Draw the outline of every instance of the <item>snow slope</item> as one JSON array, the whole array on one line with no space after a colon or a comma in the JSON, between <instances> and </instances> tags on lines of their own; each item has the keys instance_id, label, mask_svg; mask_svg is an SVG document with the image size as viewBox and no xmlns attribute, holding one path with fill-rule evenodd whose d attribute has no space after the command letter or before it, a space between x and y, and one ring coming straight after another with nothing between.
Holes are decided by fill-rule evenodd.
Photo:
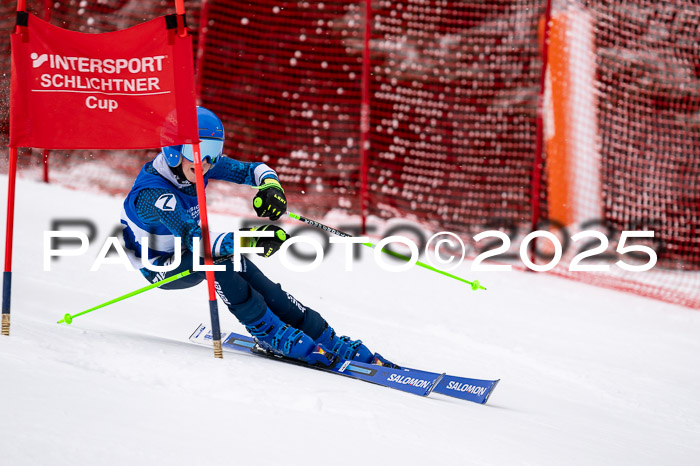
<instances>
[{"instance_id":1,"label":"snow slope","mask_svg":"<svg viewBox=\"0 0 700 466\"><path fill-rule=\"evenodd\" d=\"M198 323L208 321L206 286L184 291L153 290L76 319L71 326L55 324L67 311L73 314L145 285L141 276L118 265L105 265L97 272L88 271L103 242L118 223L121 200L20 179L17 190L11 337L0 337L0 465L99 465L150 464L189 465L212 461L242 464L374 464L545 465L695 465L700 457L700 364L700 312L590 286L544 274L513 272L472 274L466 264L454 274L480 280L489 290L475 293L461 283L419 268L403 273L384 272L366 252L350 273L344 270L343 254L337 247L316 271L296 274L285 269L276 257L254 261L304 303L320 311L338 331L362 339L371 348L400 363L477 378L502 378L488 404L483 406L435 395L423 398L348 379L227 352L223 360L214 359L211 350L186 341ZM53 219L90 218L98 227L98 236L85 256L56 259L50 272L42 271L42 235ZM243 330L220 301L222 328L236 331ZM233 229L239 224L236 219L212 215L213 229ZM0 177L0 204L6 205L7 176Z\"/></svg>"}]
</instances>

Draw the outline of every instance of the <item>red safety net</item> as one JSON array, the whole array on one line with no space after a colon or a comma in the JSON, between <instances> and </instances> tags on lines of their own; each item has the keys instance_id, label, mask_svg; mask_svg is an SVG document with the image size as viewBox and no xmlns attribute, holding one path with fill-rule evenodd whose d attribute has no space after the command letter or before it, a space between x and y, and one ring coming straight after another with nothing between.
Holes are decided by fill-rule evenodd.
<instances>
[{"instance_id":1,"label":"red safety net","mask_svg":"<svg viewBox=\"0 0 700 466\"><path fill-rule=\"evenodd\" d=\"M644 1L634 9L627 7L613 7L605 1L595 7L598 74L597 89L599 93L598 121L603 159L601 170L603 181L604 216L614 230L648 229L655 231L659 252L664 266L699 271L700 267L700 40L700 7L683 2L662 2Z\"/></svg>"},{"instance_id":2,"label":"red safety net","mask_svg":"<svg viewBox=\"0 0 700 466\"><path fill-rule=\"evenodd\" d=\"M193 33L201 103L220 115L227 130L226 154L241 160L264 160L279 172L292 204L309 215L321 215L334 208L360 214L360 196L366 188L369 214L385 218L414 218L433 230L451 230L469 242L471 235L492 228L509 232L515 253L521 237L530 230L535 205L540 210L540 227L558 231L553 225L566 224L562 239L584 228L598 228L610 237L609 253L613 256L621 230L655 230L654 241L641 241L656 248L660 261L650 273L573 273L566 270L581 244L569 244L560 265L552 271L574 278L700 308L699 180L700 158L698 7L686 0L617 2L552 0L552 32L570 37L573 44L565 58L553 42L549 57L550 87L544 98L544 161L536 167L537 115L542 68L541 45L547 1L541 0L470 2L451 0L375 0L370 30L369 143L365 164L360 153L365 1L331 0L321 2L261 0L255 2L212 0L200 13L200 2L185 2L189 26ZM75 31L96 32L119 29L174 11L170 1L71 2L57 2L50 22ZM108 192L126 192L142 163L156 152L135 153L51 153L52 178L70 185L71 177L62 175L61 167L79 164L84 177L97 165L92 184ZM212 195L212 211L231 209L229 204ZM563 121L569 136L560 140L551 134ZM561 218L561 205L574 205L572 218ZM547 240L540 240L538 248L546 263ZM40 155L26 156L23 163L36 165ZM4 66L10 50L1 49L0 66ZM540 179L539 188L533 201L533 181ZM644 263L644 254L625 261ZM15 21L0 24L9 33Z\"/></svg>"},{"instance_id":3,"label":"red safety net","mask_svg":"<svg viewBox=\"0 0 700 466\"><path fill-rule=\"evenodd\" d=\"M569 65L561 65L562 54L550 53L550 72L553 81L551 99L556 100L557 78L570 110L559 113L567 118L569 147L548 143L544 173L547 179L545 219L557 220L568 226L569 238L576 230L597 229L611 240L604 253L581 263L611 264L611 273L569 272L566 267L574 254L600 244L590 238L570 245L562 264L552 271L585 281L621 289L699 308L700 304L700 45L698 38L700 7L684 1L658 2L646 0L625 3L601 1L576 2L561 0L553 3L551 48L568 48ZM639 266L650 259L646 253L616 254L621 231L654 231L654 239L632 240L629 244L649 245L659 255L657 264L651 271L640 273L623 272L614 263L620 259ZM580 214L563 222L553 200L565 190L569 192L568 203ZM570 177L563 174L560 165L563 151L567 152ZM558 124L556 102L549 109L555 111L554 126ZM569 39L562 39L566 30Z\"/></svg>"},{"instance_id":4,"label":"red safety net","mask_svg":"<svg viewBox=\"0 0 700 466\"><path fill-rule=\"evenodd\" d=\"M450 231L475 233L486 228L511 224L527 227L533 214L530 193L536 142L536 113L541 63L536 26L544 11L544 2L521 1L474 3L456 1L430 2L381 2L372 31L373 41L371 95L371 145L369 171L370 211L384 217L412 216Z\"/></svg>"},{"instance_id":5,"label":"red safety net","mask_svg":"<svg viewBox=\"0 0 700 466\"><path fill-rule=\"evenodd\" d=\"M492 222L495 217L528 225L532 209L529 194L536 135L535 122L540 66L536 24L543 11L540 2L514 1L472 5L456 1L421 2L411 1L374 1L370 51L370 125L368 163L369 213L385 217L407 216L462 232ZM365 5L349 1L287 2L211 2L207 18L212 25L207 32L202 78L202 101L227 119L228 147L241 156L270 162L308 206L323 212L336 206L358 212L361 187L360 121Z\"/></svg>"},{"instance_id":6,"label":"red safety net","mask_svg":"<svg viewBox=\"0 0 700 466\"><path fill-rule=\"evenodd\" d=\"M262 1L251 4L245 1L211 2L207 18L213 26L207 33L202 78L201 100L226 119L229 148L238 158L264 160L276 169L290 189L292 203L302 203L309 213L320 214L336 207L357 211L359 207L360 160L359 156L362 52L364 35L362 7L354 2L333 0L324 2L296 2Z\"/></svg>"}]
</instances>

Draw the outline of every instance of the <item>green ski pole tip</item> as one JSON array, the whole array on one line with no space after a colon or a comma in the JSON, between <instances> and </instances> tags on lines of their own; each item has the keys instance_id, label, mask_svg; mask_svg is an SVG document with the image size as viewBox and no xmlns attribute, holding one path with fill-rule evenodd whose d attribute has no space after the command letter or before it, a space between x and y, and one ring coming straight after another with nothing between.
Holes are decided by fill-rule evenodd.
<instances>
[{"instance_id":1,"label":"green ski pole tip","mask_svg":"<svg viewBox=\"0 0 700 466\"><path fill-rule=\"evenodd\" d=\"M72 317L69 313L65 314L64 319L63 319L66 324L71 324L72 322Z\"/></svg>"},{"instance_id":2,"label":"green ski pole tip","mask_svg":"<svg viewBox=\"0 0 700 466\"><path fill-rule=\"evenodd\" d=\"M478 280L474 280L471 285L472 290L478 290L480 287L480 282Z\"/></svg>"}]
</instances>

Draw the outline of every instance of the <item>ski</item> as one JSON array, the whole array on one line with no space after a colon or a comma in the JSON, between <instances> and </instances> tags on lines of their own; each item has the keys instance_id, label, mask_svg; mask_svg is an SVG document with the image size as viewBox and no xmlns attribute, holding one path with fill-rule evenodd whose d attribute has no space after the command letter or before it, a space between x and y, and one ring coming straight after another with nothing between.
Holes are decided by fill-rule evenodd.
<instances>
[{"instance_id":1,"label":"ski","mask_svg":"<svg viewBox=\"0 0 700 466\"><path fill-rule=\"evenodd\" d=\"M433 389L432 392L480 404L485 404L501 379L491 380L476 379L444 374L438 383ZM410 368L405 368L408 370L415 370Z\"/></svg>"},{"instance_id":2,"label":"ski","mask_svg":"<svg viewBox=\"0 0 700 466\"><path fill-rule=\"evenodd\" d=\"M221 332L222 350L240 352L326 372L333 373L421 396L427 396L440 382L444 374L412 369L397 369L376 365L341 359L331 367L312 366L300 361L273 354L260 348L252 337L231 332ZM189 338L192 342L205 345L211 345L212 339L211 329L201 323Z\"/></svg>"},{"instance_id":3,"label":"ski","mask_svg":"<svg viewBox=\"0 0 700 466\"><path fill-rule=\"evenodd\" d=\"M222 333L222 349L229 351L236 351L279 360L287 363L344 375L423 396L427 396L432 392L480 404L485 404L500 380L483 380L425 371L410 368L394 369L376 365L344 360L339 362L333 368L327 368L311 366L299 361L278 356L259 349L252 337L233 333ZM211 332L201 323L190 337L191 342L207 345L211 344ZM420 386L415 387L411 382ZM381 374L377 373L381 368Z\"/></svg>"},{"instance_id":4,"label":"ski","mask_svg":"<svg viewBox=\"0 0 700 466\"><path fill-rule=\"evenodd\" d=\"M452 397L481 404L485 404L500 380L488 380L474 379L446 374L440 381L433 390L433 392Z\"/></svg>"}]
</instances>

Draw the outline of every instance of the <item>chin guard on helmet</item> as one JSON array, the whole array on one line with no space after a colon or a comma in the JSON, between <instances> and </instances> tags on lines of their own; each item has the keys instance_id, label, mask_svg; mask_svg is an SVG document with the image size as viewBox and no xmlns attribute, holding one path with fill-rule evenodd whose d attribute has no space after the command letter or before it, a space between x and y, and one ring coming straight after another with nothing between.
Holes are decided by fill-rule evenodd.
<instances>
[{"instance_id":1,"label":"chin guard on helmet","mask_svg":"<svg viewBox=\"0 0 700 466\"><path fill-rule=\"evenodd\" d=\"M209 159L209 163L214 165L222 154L224 142L224 129L221 120L211 111L203 107L197 107L197 114L200 143L200 153L202 161ZM178 145L162 147L162 151L165 157L167 164L171 167L176 167L180 165L183 157L194 163L194 152L192 143L191 144Z\"/></svg>"}]
</instances>

